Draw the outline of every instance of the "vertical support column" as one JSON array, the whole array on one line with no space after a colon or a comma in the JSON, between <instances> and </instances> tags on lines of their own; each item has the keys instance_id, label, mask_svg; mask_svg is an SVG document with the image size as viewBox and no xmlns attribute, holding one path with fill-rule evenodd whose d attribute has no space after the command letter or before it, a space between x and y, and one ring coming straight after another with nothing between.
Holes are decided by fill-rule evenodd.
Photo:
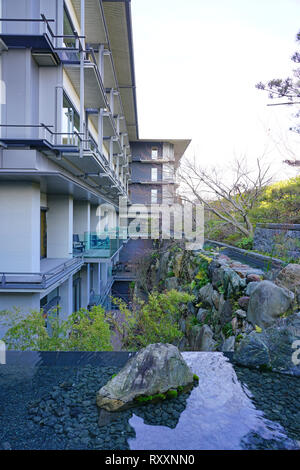
<instances>
[{"instance_id":1,"label":"vertical support column","mask_svg":"<svg viewBox=\"0 0 300 470\"><path fill-rule=\"evenodd\" d=\"M120 133L120 117L119 115L117 116L116 125L117 135L121 134Z\"/></svg>"},{"instance_id":2,"label":"vertical support column","mask_svg":"<svg viewBox=\"0 0 300 470\"><path fill-rule=\"evenodd\" d=\"M59 290L59 294L61 298L60 303L60 307L59 316L61 320L66 320L73 312L73 276L70 276L64 283L60 285Z\"/></svg>"},{"instance_id":3,"label":"vertical support column","mask_svg":"<svg viewBox=\"0 0 300 470\"><path fill-rule=\"evenodd\" d=\"M111 169L113 169L113 143L114 141L112 136L110 139L110 151L109 158L110 156L110 161L109 161Z\"/></svg>"},{"instance_id":4,"label":"vertical support column","mask_svg":"<svg viewBox=\"0 0 300 470\"><path fill-rule=\"evenodd\" d=\"M73 249L73 198L70 196L63 196L49 195L48 198L47 227L47 254L49 258L71 258Z\"/></svg>"},{"instance_id":5,"label":"vertical support column","mask_svg":"<svg viewBox=\"0 0 300 470\"><path fill-rule=\"evenodd\" d=\"M87 300L87 304L89 304L90 294L91 287L90 280L90 263L87 263L87 275L86 290Z\"/></svg>"},{"instance_id":6,"label":"vertical support column","mask_svg":"<svg viewBox=\"0 0 300 470\"><path fill-rule=\"evenodd\" d=\"M80 53L80 130L81 138L84 138L85 120L84 103L85 99L84 88L85 90L84 75L84 61L85 39L82 37L81 42L82 47ZM85 36L85 0L81 0L81 36ZM80 158L84 157L83 156L83 146L84 145L80 144Z\"/></svg>"},{"instance_id":7,"label":"vertical support column","mask_svg":"<svg viewBox=\"0 0 300 470\"><path fill-rule=\"evenodd\" d=\"M101 278L103 287L105 287L107 283L108 279L108 271L107 266L108 266L106 262L102 262L104 263L99 263L99 268L101 265Z\"/></svg>"},{"instance_id":8,"label":"vertical support column","mask_svg":"<svg viewBox=\"0 0 300 470\"><path fill-rule=\"evenodd\" d=\"M113 117L114 115L114 90L113 87L110 91L110 109Z\"/></svg>"},{"instance_id":9,"label":"vertical support column","mask_svg":"<svg viewBox=\"0 0 300 470\"><path fill-rule=\"evenodd\" d=\"M99 45L98 60L98 67L100 75L102 79L102 82L104 82L104 45L102 44Z\"/></svg>"},{"instance_id":10,"label":"vertical support column","mask_svg":"<svg viewBox=\"0 0 300 470\"><path fill-rule=\"evenodd\" d=\"M104 111L103 108L101 108L99 109L98 120L98 147L100 152L103 153L103 115Z\"/></svg>"},{"instance_id":11,"label":"vertical support column","mask_svg":"<svg viewBox=\"0 0 300 470\"><path fill-rule=\"evenodd\" d=\"M117 160L117 171L116 169L117 173L117 176L119 181L119 177L120 175L119 176L120 171L119 167L120 163L119 162L120 158L118 155Z\"/></svg>"},{"instance_id":12,"label":"vertical support column","mask_svg":"<svg viewBox=\"0 0 300 470\"><path fill-rule=\"evenodd\" d=\"M99 293L100 296L101 294L101 292L102 288L101 290L102 285L101 280L102 282L101 269L101 263L98 263L97 268L98 266L98 275L97 290Z\"/></svg>"},{"instance_id":13,"label":"vertical support column","mask_svg":"<svg viewBox=\"0 0 300 470\"><path fill-rule=\"evenodd\" d=\"M91 210L89 201L75 201L73 209L73 233L78 234L81 241L87 241L86 249L89 249L89 243L90 239L89 235L91 230L90 228L91 222Z\"/></svg>"}]
</instances>

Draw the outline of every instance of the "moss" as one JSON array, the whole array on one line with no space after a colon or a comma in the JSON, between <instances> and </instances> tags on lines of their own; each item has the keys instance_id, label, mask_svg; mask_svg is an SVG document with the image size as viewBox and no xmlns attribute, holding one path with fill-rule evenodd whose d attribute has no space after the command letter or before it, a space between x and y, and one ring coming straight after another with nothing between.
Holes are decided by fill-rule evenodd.
<instances>
[{"instance_id":1,"label":"moss","mask_svg":"<svg viewBox=\"0 0 300 470\"><path fill-rule=\"evenodd\" d=\"M153 396L153 400L164 400L166 399L166 395L162 393L158 393L160 394L156 394Z\"/></svg>"},{"instance_id":2,"label":"moss","mask_svg":"<svg viewBox=\"0 0 300 470\"><path fill-rule=\"evenodd\" d=\"M153 400L153 396L147 396L141 395L136 397L135 396L135 401L137 401L139 403L145 403Z\"/></svg>"},{"instance_id":3,"label":"moss","mask_svg":"<svg viewBox=\"0 0 300 470\"><path fill-rule=\"evenodd\" d=\"M169 390L166 395L167 395L167 398L176 398L178 395L178 391L176 390Z\"/></svg>"},{"instance_id":4,"label":"moss","mask_svg":"<svg viewBox=\"0 0 300 470\"><path fill-rule=\"evenodd\" d=\"M193 379L195 382L199 382L199 377L195 374L193 374Z\"/></svg>"},{"instance_id":5,"label":"moss","mask_svg":"<svg viewBox=\"0 0 300 470\"><path fill-rule=\"evenodd\" d=\"M112 379L118 375L116 373L112 375L111 378Z\"/></svg>"}]
</instances>

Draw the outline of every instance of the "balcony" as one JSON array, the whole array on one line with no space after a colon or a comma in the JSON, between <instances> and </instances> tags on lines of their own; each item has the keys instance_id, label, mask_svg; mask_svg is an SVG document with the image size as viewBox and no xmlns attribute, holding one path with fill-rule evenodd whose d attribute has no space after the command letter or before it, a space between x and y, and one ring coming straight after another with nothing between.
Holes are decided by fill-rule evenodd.
<instances>
[{"instance_id":1,"label":"balcony","mask_svg":"<svg viewBox=\"0 0 300 470\"><path fill-rule=\"evenodd\" d=\"M43 124L37 125L11 124L0 124L1 135L0 140L1 145L5 148L21 148L25 147L34 148L40 150L56 163L58 158L63 156L63 159L59 158L59 164L72 173L74 173L74 164L81 169L82 174L76 174L77 177L88 178L93 178L93 187L98 184L99 188L107 188L107 191L112 193L111 196L116 197L120 195L126 196L126 189L114 171L110 166L108 161L104 155L100 152L98 147L94 140L90 137L86 138L75 130L70 133L53 132L53 126Z\"/></svg>"},{"instance_id":2,"label":"balcony","mask_svg":"<svg viewBox=\"0 0 300 470\"><path fill-rule=\"evenodd\" d=\"M71 275L79 271L84 262L83 258L77 254L73 259L64 259L46 258L41 260L40 269L40 273L0 273L0 291L10 290L19 291L41 291L49 288L55 284L63 281Z\"/></svg>"},{"instance_id":3,"label":"balcony","mask_svg":"<svg viewBox=\"0 0 300 470\"><path fill-rule=\"evenodd\" d=\"M118 230L115 233L111 232L104 232L100 233L92 232L86 232L82 235L78 235L78 238L75 242L73 237L73 251L74 255L81 255L85 259L109 259L114 257L117 253L123 246L123 242L127 239L125 237L121 237L121 235Z\"/></svg>"},{"instance_id":4,"label":"balcony","mask_svg":"<svg viewBox=\"0 0 300 470\"><path fill-rule=\"evenodd\" d=\"M105 91L95 55L93 49L89 49L84 52L84 98L85 96L84 103L85 108L108 108L108 104ZM78 61L63 61L67 73L73 85L77 95L80 96L80 61L78 57Z\"/></svg>"},{"instance_id":5,"label":"balcony","mask_svg":"<svg viewBox=\"0 0 300 470\"><path fill-rule=\"evenodd\" d=\"M30 48L32 51L32 56L39 66L56 66L62 63L77 63L80 47L80 42L81 36L75 31L70 35L55 35L51 26L56 21L53 19L48 19L41 13L41 19L0 18L0 21L3 25L4 30L0 34L0 49L4 50L11 49L17 49ZM63 42L70 39L73 43L73 47L66 47Z\"/></svg>"}]
</instances>

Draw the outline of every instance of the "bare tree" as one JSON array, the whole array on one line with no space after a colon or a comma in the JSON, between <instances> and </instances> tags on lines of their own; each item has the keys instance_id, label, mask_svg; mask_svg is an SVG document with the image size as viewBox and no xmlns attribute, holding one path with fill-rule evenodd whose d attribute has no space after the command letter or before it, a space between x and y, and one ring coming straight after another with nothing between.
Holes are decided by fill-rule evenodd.
<instances>
[{"instance_id":1,"label":"bare tree","mask_svg":"<svg viewBox=\"0 0 300 470\"><path fill-rule=\"evenodd\" d=\"M293 70L293 78L289 77L284 79L274 79L270 80L266 83L260 82L256 84L256 88L268 92L268 95L271 100L280 100L277 102L272 104L268 104L268 106L295 105L300 105L300 66ZM299 157L293 156L292 160L289 158L283 161L290 166L295 167L300 167L300 162ZM296 51L290 59L295 63L300 65L300 52ZM300 135L300 125L298 124L288 129ZM300 43L300 30L295 38L298 44ZM298 110L294 116L296 118L300 118L300 111Z\"/></svg>"},{"instance_id":2,"label":"bare tree","mask_svg":"<svg viewBox=\"0 0 300 470\"><path fill-rule=\"evenodd\" d=\"M249 216L249 213L262 194L266 186L271 183L272 178L269 174L270 170L270 165L266 165L261 157L257 159L255 169L250 169L245 157L235 160L229 171L224 168L214 168L205 169L197 162L195 156L193 160L185 159L182 163L178 173L178 178L181 183L180 196L182 200L193 203L198 202L202 203L208 211L224 222L231 225L241 232L245 237L253 236L254 229Z\"/></svg>"}]
</instances>

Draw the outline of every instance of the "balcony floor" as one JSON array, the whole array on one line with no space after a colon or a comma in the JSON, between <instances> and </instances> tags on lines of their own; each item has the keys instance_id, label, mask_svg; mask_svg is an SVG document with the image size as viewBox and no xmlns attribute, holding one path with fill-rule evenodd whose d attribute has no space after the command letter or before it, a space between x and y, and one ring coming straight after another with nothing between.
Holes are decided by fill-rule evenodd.
<instances>
[{"instance_id":1,"label":"balcony floor","mask_svg":"<svg viewBox=\"0 0 300 470\"><path fill-rule=\"evenodd\" d=\"M40 272L43 274L49 271L50 271L54 270L70 260L72 258L42 258L40 261Z\"/></svg>"}]
</instances>

